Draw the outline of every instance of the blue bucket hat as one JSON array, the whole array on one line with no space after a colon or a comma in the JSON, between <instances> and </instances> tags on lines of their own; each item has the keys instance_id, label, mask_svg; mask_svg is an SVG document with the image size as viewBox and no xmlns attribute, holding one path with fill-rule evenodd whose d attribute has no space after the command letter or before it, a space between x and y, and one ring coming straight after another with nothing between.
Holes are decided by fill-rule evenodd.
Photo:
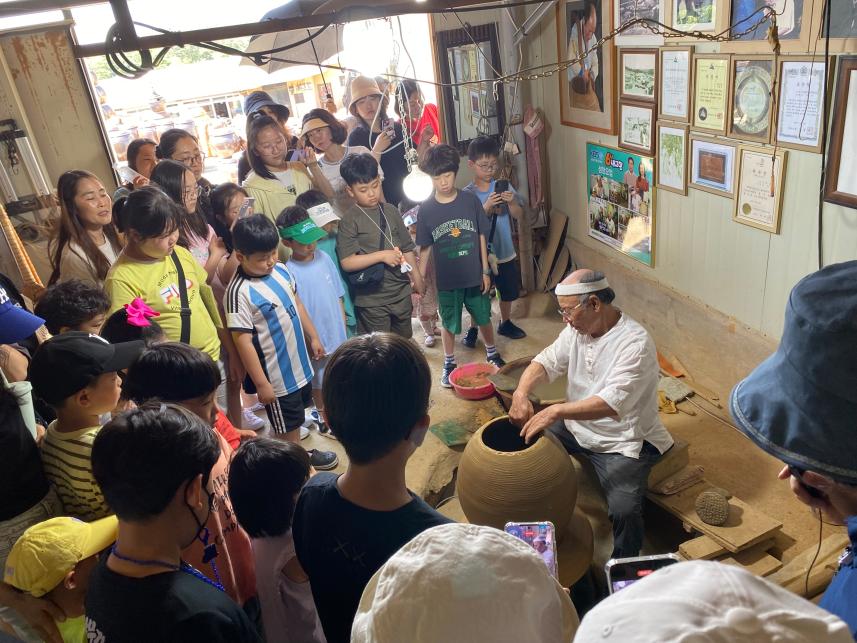
<instances>
[{"instance_id":1,"label":"blue bucket hat","mask_svg":"<svg viewBox=\"0 0 857 643\"><path fill-rule=\"evenodd\" d=\"M44 324L44 320L30 313L16 304L9 296L4 288L0 287L0 344L9 344L18 342L29 337Z\"/></svg>"},{"instance_id":2,"label":"blue bucket hat","mask_svg":"<svg viewBox=\"0 0 857 643\"><path fill-rule=\"evenodd\" d=\"M283 120L287 120L290 116L290 111L288 107L274 101L268 92L261 91L255 91L245 97L244 104L244 112L248 117L252 114L259 112L262 107L268 107L273 109Z\"/></svg>"},{"instance_id":3,"label":"blue bucket hat","mask_svg":"<svg viewBox=\"0 0 857 643\"><path fill-rule=\"evenodd\" d=\"M730 399L730 408L739 428L762 449L789 465L823 474L841 483L857 485L857 260L829 266L802 279L791 291L786 309L784 330L778 350L733 389Z\"/></svg>"}]
</instances>

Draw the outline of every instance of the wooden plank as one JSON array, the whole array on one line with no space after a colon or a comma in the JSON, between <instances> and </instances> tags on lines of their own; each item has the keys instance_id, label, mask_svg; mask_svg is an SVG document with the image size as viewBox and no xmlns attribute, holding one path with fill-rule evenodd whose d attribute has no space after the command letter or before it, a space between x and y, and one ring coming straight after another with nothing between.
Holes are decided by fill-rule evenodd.
<instances>
[{"instance_id":1,"label":"wooden plank","mask_svg":"<svg viewBox=\"0 0 857 643\"><path fill-rule=\"evenodd\" d=\"M773 536L776 531L782 527L782 523L753 508L734 496L729 501L730 509L729 516L725 524L720 526L709 525L703 522L695 512L695 498L703 491L714 488L710 485L699 484L673 495L663 496L649 492L647 497L691 526L696 530L706 535L732 553L740 551Z\"/></svg>"},{"instance_id":2,"label":"wooden plank","mask_svg":"<svg viewBox=\"0 0 857 643\"><path fill-rule=\"evenodd\" d=\"M541 291L545 290L556 255L564 239L567 227L568 219L567 215L557 211L553 211L550 216L547 240L539 258L539 272L537 284L537 289Z\"/></svg>"},{"instance_id":3,"label":"wooden plank","mask_svg":"<svg viewBox=\"0 0 857 643\"><path fill-rule=\"evenodd\" d=\"M818 548L817 544L811 546L796 556L768 578L772 582L776 583L789 590L804 596L813 596L829 582L834 570L829 567L828 563L837 559L849 542L847 533L841 531L825 538L822 542L818 557L811 571L809 581L809 592L806 591L806 574Z\"/></svg>"},{"instance_id":4,"label":"wooden plank","mask_svg":"<svg viewBox=\"0 0 857 643\"><path fill-rule=\"evenodd\" d=\"M650 488L681 470L689 464L689 457L688 442L675 438L673 447L651 468L649 475L647 485Z\"/></svg>"},{"instance_id":5,"label":"wooden plank","mask_svg":"<svg viewBox=\"0 0 857 643\"><path fill-rule=\"evenodd\" d=\"M687 560L709 560L727 553L726 549L706 535L703 535L684 542L679 545L678 553Z\"/></svg>"},{"instance_id":6,"label":"wooden plank","mask_svg":"<svg viewBox=\"0 0 857 643\"><path fill-rule=\"evenodd\" d=\"M565 276L571 261L571 256L567 245L563 245L558 252L553 268L551 271L547 286L549 290L553 290L556 286Z\"/></svg>"},{"instance_id":7,"label":"wooden plank","mask_svg":"<svg viewBox=\"0 0 857 643\"><path fill-rule=\"evenodd\" d=\"M775 572L783 567L783 563L766 551L773 546L773 537L740 552L717 559L721 563L739 566L758 576L765 577Z\"/></svg>"}]
</instances>

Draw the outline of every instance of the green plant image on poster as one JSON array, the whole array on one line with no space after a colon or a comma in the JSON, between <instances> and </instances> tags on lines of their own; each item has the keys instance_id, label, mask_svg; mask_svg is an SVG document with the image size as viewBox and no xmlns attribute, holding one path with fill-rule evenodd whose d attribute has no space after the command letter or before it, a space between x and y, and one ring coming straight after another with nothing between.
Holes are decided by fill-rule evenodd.
<instances>
[{"instance_id":1,"label":"green plant image on poster","mask_svg":"<svg viewBox=\"0 0 857 643\"><path fill-rule=\"evenodd\" d=\"M588 142L587 153L589 235L619 251L649 266L653 266L653 240L655 205L654 159L625 151Z\"/></svg>"}]
</instances>

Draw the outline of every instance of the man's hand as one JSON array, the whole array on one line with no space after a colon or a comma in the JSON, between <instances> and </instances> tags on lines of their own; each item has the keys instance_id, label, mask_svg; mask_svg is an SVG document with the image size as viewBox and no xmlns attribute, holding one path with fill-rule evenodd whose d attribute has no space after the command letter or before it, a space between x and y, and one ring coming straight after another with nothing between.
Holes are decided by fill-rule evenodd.
<instances>
[{"instance_id":1,"label":"man's hand","mask_svg":"<svg viewBox=\"0 0 857 643\"><path fill-rule=\"evenodd\" d=\"M57 621L65 621L66 617L64 612L57 605L47 598L36 598L24 593L18 593L14 603L9 606L16 610L39 635L45 641L52 643L63 643L63 639L56 624Z\"/></svg>"},{"instance_id":2,"label":"man's hand","mask_svg":"<svg viewBox=\"0 0 857 643\"><path fill-rule=\"evenodd\" d=\"M495 208L501 204L503 200L501 194L495 193L497 192L492 192L486 199L484 203L483 202L483 207L487 215L491 215L495 214Z\"/></svg>"},{"instance_id":3,"label":"man's hand","mask_svg":"<svg viewBox=\"0 0 857 643\"><path fill-rule=\"evenodd\" d=\"M310 347L312 354L312 358L317 361L323 359L326 354L324 346L321 342L317 337L310 338Z\"/></svg>"},{"instance_id":4,"label":"man's hand","mask_svg":"<svg viewBox=\"0 0 857 643\"><path fill-rule=\"evenodd\" d=\"M520 433L521 437L523 437L526 444L530 444L535 438L538 435L545 431L548 427L556 422L560 418L554 409L556 405L553 405L534 415L530 419L523 427Z\"/></svg>"},{"instance_id":5,"label":"man's hand","mask_svg":"<svg viewBox=\"0 0 857 643\"><path fill-rule=\"evenodd\" d=\"M534 408L532 403L526 395L515 393L512 397L512 403L508 413L513 424L522 427L534 416Z\"/></svg>"},{"instance_id":6,"label":"man's hand","mask_svg":"<svg viewBox=\"0 0 857 643\"><path fill-rule=\"evenodd\" d=\"M272 386L270 382L266 382L260 386L257 385L257 396L261 404L268 405L273 403L277 400Z\"/></svg>"},{"instance_id":7,"label":"man's hand","mask_svg":"<svg viewBox=\"0 0 857 643\"><path fill-rule=\"evenodd\" d=\"M483 273L482 278L482 288L481 290L482 294L489 294L491 287L491 279L489 275L484 275Z\"/></svg>"},{"instance_id":8,"label":"man's hand","mask_svg":"<svg viewBox=\"0 0 857 643\"><path fill-rule=\"evenodd\" d=\"M790 486L796 497L803 503L815 510L823 512L830 522L838 524L845 524L846 516L833 505L828 495L828 491L832 491L832 487L835 483L826 477L811 471L804 472L801 480L794 476L787 464L778 474L778 480L789 480ZM822 497L813 497L805 486L809 486L818 491Z\"/></svg>"}]
</instances>

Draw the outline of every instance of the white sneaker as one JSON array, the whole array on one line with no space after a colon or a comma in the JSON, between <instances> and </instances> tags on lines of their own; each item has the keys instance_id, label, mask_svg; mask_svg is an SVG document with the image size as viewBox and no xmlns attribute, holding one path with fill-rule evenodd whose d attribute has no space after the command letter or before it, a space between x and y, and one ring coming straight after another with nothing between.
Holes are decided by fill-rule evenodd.
<instances>
[{"instance_id":1,"label":"white sneaker","mask_svg":"<svg viewBox=\"0 0 857 643\"><path fill-rule=\"evenodd\" d=\"M424 339L424 345L427 347L431 347L435 346L436 340L435 336L433 335L426 335Z\"/></svg>"},{"instance_id":2,"label":"white sneaker","mask_svg":"<svg viewBox=\"0 0 857 643\"><path fill-rule=\"evenodd\" d=\"M252 429L250 430L258 431L265 427L265 421L256 415L248 408L242 409L242 420L243 428Z\"/></svg>"},{"instance_id":3,"label":"white sneaker","mask_svg":"<svg viewBox=\"0 0 857 643\"><path fill-rule=\"evenodd\" d=\"M244 410L248 410L253 413L264 410L264 405L259 402L257 402Z\"/></svg>"},{"instance_id":4,"label":"white sneaker","mask_svg":"<svg viewBox=\"0 0 857 643\"><path fill-rule=\"evenodd\" d=\"M306 423L310 422L318 424L322 421L321 416L316 406L312 406L305 410L305 422L303 426L310 426Z\"/></svg>"},{"instance_id":5,"label":"white sneaker","mask_svg":"<svg viewBox=\"0 0 857 643\"><path fill-rule=\"evenodd\" d=\"M308 428L306 425L300 427L300 439L303 440L310 436L310 428L318 430L318 426L313 422Z\"/></svg>"}]
</instances>

